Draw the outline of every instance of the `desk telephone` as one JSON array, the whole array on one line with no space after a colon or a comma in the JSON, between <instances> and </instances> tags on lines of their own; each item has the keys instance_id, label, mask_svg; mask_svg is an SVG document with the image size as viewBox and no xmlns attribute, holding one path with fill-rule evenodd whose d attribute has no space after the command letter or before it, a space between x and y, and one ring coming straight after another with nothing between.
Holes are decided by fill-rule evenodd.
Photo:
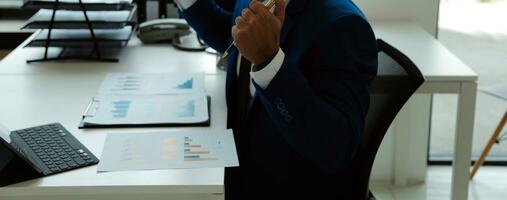
<instances>
[{"instance_id":1,"label":"desk telephone","mask_svg":"<svg viewBox=\"0 0 507 200\"><path fill-rule=\"evenodd\" d=\"M174 38L187 35L191 33L190 27L185 20L181 19L154 19L156 20L151 20L140 24L137 34L140 40L144 43L148 43L165 42L173 40Z\"/></svg>"}]
</instances>

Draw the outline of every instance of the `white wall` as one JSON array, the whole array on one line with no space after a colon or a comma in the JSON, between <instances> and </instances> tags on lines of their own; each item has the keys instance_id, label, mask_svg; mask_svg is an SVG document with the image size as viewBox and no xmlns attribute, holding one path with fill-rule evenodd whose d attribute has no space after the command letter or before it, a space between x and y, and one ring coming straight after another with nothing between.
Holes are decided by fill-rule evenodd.
<instances>
[{"instance_id":1,"label":"white wall","mask_svg":"<svg viewBox=\"0 0 507 200\"><path fill-rule=\"evenodd\" d=\"M147 4L147 11L146 16L147 14L147 20L158 19L158 1L148 1ZM168 18L177 18L178 16L177 10L173 5L169 4L168 4L167 9Z\"/></svg>"},{"instance_id":2,"label":"white wall","mask_svg":"<svg viewBox=\"0 0 507 200\"><path fill-rule=\"evenodd\" d=\"M371 21L387 20L406 21L408 20L416 22L431 34L436 35L437 31L438 12L439 0L353 0L365 13Z\"/></svg>"}]
</instances>

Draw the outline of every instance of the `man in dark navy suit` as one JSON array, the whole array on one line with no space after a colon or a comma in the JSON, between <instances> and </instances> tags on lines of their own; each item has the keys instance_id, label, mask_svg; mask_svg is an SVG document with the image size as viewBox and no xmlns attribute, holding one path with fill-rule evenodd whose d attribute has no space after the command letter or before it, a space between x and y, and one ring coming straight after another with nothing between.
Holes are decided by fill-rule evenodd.
<instances>
[{"instance_id":1,"label":"man in dark navy suit","mask_svg":"<svg viewBox=\"0 0 507 200\"><path fill-rule=\"evenodd\" d=\"M204 40L217 51L224 52L234 39L237 48L228 59L227 84L228 125L234 131L241 167L225 169L225 199L241 200L250 199L346 199L347 184L339 179L354 157L359 144L369 103L369 86L377 71L377 53L375 36L363 13L349 0L276 0L276 7L270 11L260 1L237 0L233 12L229 12L218 6L214 0L176 0L182 15Z\"/></svg>"}]
</instances>

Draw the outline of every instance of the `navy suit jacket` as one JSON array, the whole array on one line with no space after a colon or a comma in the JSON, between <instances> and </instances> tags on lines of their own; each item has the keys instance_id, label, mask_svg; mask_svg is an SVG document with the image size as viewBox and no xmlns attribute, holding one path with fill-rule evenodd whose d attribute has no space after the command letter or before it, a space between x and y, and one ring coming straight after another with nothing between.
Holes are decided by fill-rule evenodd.
<instances>
[{"instance_id":1,"label":"navy suit jacket","mask_svg":"<svg viewBox=\"0 0 507 200\"><path fill-rule=\"evenodd\" d=\"M286 11L286 16L281 35L281 48L286 56L282 66L267 88L263 89L258 87L249 110L247 120L248 133L242 133L247 140L243 142L236 141L243 153L240 157L240 168L226 168L225 186L227 199L269 199L273 198L312 199L322 198L339 199L346 188L346 183L340 182L340 175L352 160L359 144L369 103L370 83L377 73L377 49L375 36L363 13L349 0L291 0ZM234 20L249 4L249 0L237 0L233 13L220 8L213 0L199 0L181 14L204 40L212 47L222 53L231 43L231 29L234 24ZM236 62L238 51L231 53L227 73L227 104L230 111L235 108Z\"/></svg>"}]
</instances>

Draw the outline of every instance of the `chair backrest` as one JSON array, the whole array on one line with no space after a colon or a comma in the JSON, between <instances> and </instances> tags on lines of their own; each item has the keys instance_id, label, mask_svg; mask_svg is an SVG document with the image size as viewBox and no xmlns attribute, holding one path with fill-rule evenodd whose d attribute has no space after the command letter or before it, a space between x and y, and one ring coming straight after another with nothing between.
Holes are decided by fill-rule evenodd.
<instances>
[{"instance_id":1,"label":"chair backrest","mask_svg":"<svg viewBox=\"0 0 507 200\"><path fill-rule=\"evenodd\" d=\"M370 107L366 118L362 141L353 161L346 171L346 179L349 185L349 199L367 199L369 195L369 181L371 170L376 154L383 139L389 127L396 116L403 106L422 84L424 79L421 73L415 64L406 56L398 50L385 42L381 39L377 40L379 53L378 61L378 74L372 83L371 88Z\"/></svg>"}]
</instances>

